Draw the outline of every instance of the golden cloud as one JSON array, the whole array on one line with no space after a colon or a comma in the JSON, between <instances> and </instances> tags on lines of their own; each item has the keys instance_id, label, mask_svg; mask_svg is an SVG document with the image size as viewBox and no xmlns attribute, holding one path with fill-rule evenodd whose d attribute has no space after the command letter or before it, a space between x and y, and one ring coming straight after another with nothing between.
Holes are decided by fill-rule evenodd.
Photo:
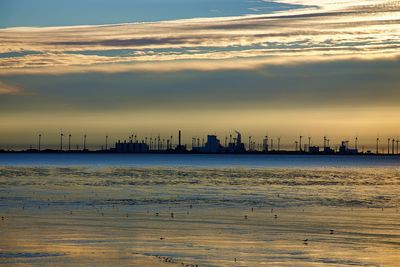
<instances>
[{"instance_id":1,"label":"golden cloud","mask_svg":"<svg viewBox=\"0 0 400 267\"><path fill-rule=\"evenodd\" d=\"M181 20L150 23L133 23L109 25L32 28L31 27L0 29L0 53L17 53L17 56L3 56L0 60L0 67L3 73L46 72L53 73L74 71L102 71L111 72L140 70L145 71L170 71L186 69L212 70L222 68L247 68L256 67L262 64L288 64L324 60L333 60L347 58L365 59L384 58L397 58L400 52L400 2L392 0L364 0L360 1L340 0L282 0L283 3L307 5L307 8L276 12L271 14L234 17Z\"/></svg>"}]
</instances>

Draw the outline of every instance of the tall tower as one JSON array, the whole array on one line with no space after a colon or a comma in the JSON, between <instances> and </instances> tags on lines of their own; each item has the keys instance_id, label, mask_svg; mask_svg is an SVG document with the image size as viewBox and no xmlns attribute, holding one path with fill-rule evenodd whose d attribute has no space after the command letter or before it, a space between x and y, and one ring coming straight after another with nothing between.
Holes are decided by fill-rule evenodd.
<instances>
[{"instance_id":1,"label":"tall tower","mask_svg":"<svg viewBox=\"0 0 400 267\"><path fill-rule=\"evenodd\" d=\"M395 148L394 143L395 145L395 140L393 137L392 142L392 153L394 156L394 150Z\"/></svg>"},{"instance_id":2,"label":"tall tower","mask_svg":"<svg viewBox=\"0 0 400 267\"><path fill-rule=\"evenodd\" d=\"M40 153L41 149L41 139L42 135L40 133L38 136L38 150Z\"/></svg>"},{"instance_id":3,"label":"tall tower","mask_svg":"<svg viewBox=\"0 0 400 267\"><path fill-rule=\"evenodd\" d=\"M390 154L390 138L388 138L387 148L388 150L387 149L387 154Z\"/></svg>"},{"instance_id":4,"label":"tall tower","mask_svg":"<svg viewBox=\"0 0 400 267\"><path fill-rule=\"evenodd\" d=\"M303 136L300 135L299 140L299 149L301 153L302 150L302 140Z\"/></svg>"},{"instance_id":5,"label":"tall tower","mask_svg":"<svg viewBox=\"0 0 400 267\"><path fill-rule=\"evenodd\" d=\"M380 139L378 138L376 138L376 154L379 154L379 143Z\"/></svg>"},{"instance_id":6,"label":"tall tower","mask_svg":"<svg viewBox=\"0 0 400 267\"><path fill-rule=\"evenodd\" d=\"M282 138L278 137L278 151L280 151L280 143L281 139Z\"/></svg>"},{"instance_id":7,"label":"tall tower","mask_svg":"<svg viewBox=\"0 0 400 267\"><path fill-rule=\"evenodd\" d=\"M60 136L60 151L64 150L63 149L63 137L64 135L61 131Z\"/></svg>"},{"instance_id":8,"label":"tall tower","mask_svg":"<svg viewBox=\"0 0 400 267\"><path fill-rule=\"evenodd\" d=\"M263 150L264 152L268 152L269 149L268 144L268 135L266 135L263 141Z\"/></svg>"},{"instance_id":9,"label":"tall tower","mask_svg":"<svg viewBox=\"0 0 400 267\"><path fill-rule=\"evenodd\" d=\"M355 148L357 151L358 147L358 137L355 137Z\"/></svg>"},{"instance_id":10,"label":"tall tower","mask_svg":"<svg viewBox=\"0 0 400 267\"><path fill-rule=\"evenodd\" d=\"M84 140L83 149L85 152L86 148L86 140L87 136L88 135L84 134Z\"/></svg>"},{"instance_id":11,"label":"tall tower","mask_svg":"<svg viewBox=\"0 0 400 267\"><path fill-rule=\"evenodd\" d=\"M178 145L175 150L178 152L182 153L187 152L186 145L182 145L182 134L180 129L178 132Z\"/></svg>"},{"instance_id":12,"label":"tall tower","mask_svg":"<svg viewBox=\"0 0 400 267\"><path fill-rule=\"evenodd\" d=\"M252 145L251 138L253 137L249 136L249 144L248 142L249 146L248 144L248 150L251 151L252 150L252 146L251 143Z\"/></svg>"}]
</instances>

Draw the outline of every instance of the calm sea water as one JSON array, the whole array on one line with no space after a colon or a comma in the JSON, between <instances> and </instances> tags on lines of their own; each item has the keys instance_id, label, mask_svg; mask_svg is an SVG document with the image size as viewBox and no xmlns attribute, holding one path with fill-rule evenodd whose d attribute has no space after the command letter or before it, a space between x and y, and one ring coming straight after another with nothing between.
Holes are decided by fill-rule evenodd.
<instances>
[{"instance_id":1,"label":"calm sea water","mask_svg":"<svg viewBox=\"0 0 400 267\"><path fill-rule=\"evenodd\" d=\"M85 166L100 167L115 166L138 167L181 167L204 168L227 168L232 167L255 168L288 168L333 167L352 167L356 168L361 167L400 167L400 157L384 156L349 156L307 155L203 155L161 154L0 154L0 166Z\"/></svg>"},{"instance_id":2,"label":"calm sea water","mask_svg":"<svg viewBox=\"0 0 400 267\"><path fill-rule=\"evenodd\" d=\"M400 266L400 172L399 159L394 157L313 156L265 155L171 155L39 154L0 154L0 265L15 266L245 266Z\"/></svg>"}]
</instances>

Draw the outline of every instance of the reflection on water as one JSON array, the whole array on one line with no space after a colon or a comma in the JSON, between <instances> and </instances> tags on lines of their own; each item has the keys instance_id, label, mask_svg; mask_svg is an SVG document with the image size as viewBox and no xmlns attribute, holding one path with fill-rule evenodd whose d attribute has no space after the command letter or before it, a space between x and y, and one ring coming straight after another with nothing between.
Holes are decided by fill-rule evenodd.
<instances>
[{"instance_id":1,"label":"reflection on water","mask_svg":"<svg viewBox=\"0 0 400 267\"><path fill-rule=\"evenodd\" d=\"M168 167L139 168L135 167L51 166L30 167L24 166L0 167L0 227L0 264L24 266L84 265L95 266L125 265L136 266L194 266L352 266L396 266L400 260L400 215L398 208L400 201L400 168L282 168L208 168Z\"/></svg>"}]
</instances>

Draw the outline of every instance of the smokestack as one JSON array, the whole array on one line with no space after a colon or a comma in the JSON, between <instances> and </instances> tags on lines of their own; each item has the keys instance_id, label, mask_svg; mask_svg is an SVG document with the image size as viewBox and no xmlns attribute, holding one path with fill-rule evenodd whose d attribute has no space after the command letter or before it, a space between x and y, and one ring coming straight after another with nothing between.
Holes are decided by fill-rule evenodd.
<instances>
[{"instance_id":1,"label":"smokestack","mask_svg":"<svg viewBox=\"0 0 400 267\"><path fill-rule=\"evenodd\" d=\"M181 145L181 130L179 130L179 138L178 136L179 140L179 148Z\"/></svg>"}]
</instances>

